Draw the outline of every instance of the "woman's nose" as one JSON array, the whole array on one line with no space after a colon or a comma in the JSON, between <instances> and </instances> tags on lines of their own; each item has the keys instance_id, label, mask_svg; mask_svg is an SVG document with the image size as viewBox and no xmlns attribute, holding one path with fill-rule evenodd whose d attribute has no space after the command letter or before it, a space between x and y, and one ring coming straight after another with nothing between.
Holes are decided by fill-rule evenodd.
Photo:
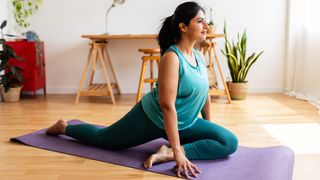
<instances>
[{"instance_id":1,"label":"woman's nose","mask_svg":"<svg viewBox=\"0 0 320 180\"><path fill-rule=\"evenodd\" d=\"M209 26L205 21L204 23L204 28L207 29L209 28Z\"/></svg>"}]
</instances>

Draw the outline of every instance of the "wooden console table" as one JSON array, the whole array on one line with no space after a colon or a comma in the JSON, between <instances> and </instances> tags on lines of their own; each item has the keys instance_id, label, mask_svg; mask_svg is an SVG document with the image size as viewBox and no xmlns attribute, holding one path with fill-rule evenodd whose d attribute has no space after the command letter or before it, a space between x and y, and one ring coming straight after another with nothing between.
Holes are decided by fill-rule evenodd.
<instances>
[{"instance_id":1,"label":"wooden console table","mask_svg":"<svg viewBox=\"0 0 320 180\"><path fill-rule=\"evenodd\" d=\"M82 38L90 39L92 42L88 45L90 45L90 49L88 57L83 71L82 76L77 94L76 101L76 105L79 101L80 96L110 96L113 104L116 104L114 97L113 89L117 90L119 95L121 93L120 88L111 62L107 47L108 40L115 39L156 39L158 34L128 34L120 35L102 34L100 35L81 35ZM226 95L229 103L231 102L229 93L224 78L217 55L214 42L211 41L216 38L220 38L226 36L223 34L208 34L207 38L211 43L212 45L206 48L204 52L209 52L209 66L213 65L212 52L213 52L219 71L223 84L225 90L211 89L210 91L210 95ZM92 82L98 61L102 66L105 75L106 83L104 84L95 84ZM88 70L88 67L91 62L93 63L93 67L89 83L89 88L86 90L81 89L86 78L85 76ZM110 68L112 72L112 78L114 83L111 82L111 79L107 72L104 61L106 59Z\"/></svg>"}]
</instances>

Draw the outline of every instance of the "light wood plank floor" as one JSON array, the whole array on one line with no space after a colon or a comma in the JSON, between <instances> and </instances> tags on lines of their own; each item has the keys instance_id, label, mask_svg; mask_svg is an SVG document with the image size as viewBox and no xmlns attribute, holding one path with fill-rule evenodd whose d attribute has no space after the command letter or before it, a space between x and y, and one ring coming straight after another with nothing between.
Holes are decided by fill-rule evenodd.
<instances>
[{"instance_id":1,"label":"light wood plank floor","mask_svg":"<svg viewBox=\"0 0 320 180\"><path fill-rule=\"evenodd\" d=\"M70 119L80 119L93 123L109 125L121 118L134 104L135 95L124 95L116 98L118 105L111 105L110 99L100 98L90 98L82 97L78 105L74 105L75 95L48 95L47 97L39 96L35 99L24 97L19 103L0 103L0 179L43 179L47 180L76 179L149 179L176 179L176 178L120 166L63 154L30 147L9 142L9 138L31 132L49 126L59 118ZM291 147L295 153L294 180L320 180L320 117L315 107L304 101L299 100L280 94L251 94L246 101L235 101L231 104L225 104L223 99L215 100L212 104L214 122L226 127L232 131L238 136L240 144L244 146L260 147L278 145L285 145Z\"/></svg>"}]
</instances>

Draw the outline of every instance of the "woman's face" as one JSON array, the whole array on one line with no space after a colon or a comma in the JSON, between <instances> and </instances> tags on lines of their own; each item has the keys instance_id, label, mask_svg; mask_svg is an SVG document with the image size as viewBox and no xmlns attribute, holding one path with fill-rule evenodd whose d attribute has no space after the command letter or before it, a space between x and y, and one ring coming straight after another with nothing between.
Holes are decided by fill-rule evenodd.
<instances>
[{"instance_id":1,"label":"woman's face","mask_svg":"<svg viewBox=\"0 0 320 180\"><path fill-rule=\"evenodd\" d=\"M185 34L189 37L191 37L196 40L205 40L206 38L208 26L206 22L205 16L203 12L203 11L200 10L196 16L192 19L191 18L190 22L188 26L185 26L184 30L182 29L183 33L185 30Z\"/></svg>"}]
</instances>

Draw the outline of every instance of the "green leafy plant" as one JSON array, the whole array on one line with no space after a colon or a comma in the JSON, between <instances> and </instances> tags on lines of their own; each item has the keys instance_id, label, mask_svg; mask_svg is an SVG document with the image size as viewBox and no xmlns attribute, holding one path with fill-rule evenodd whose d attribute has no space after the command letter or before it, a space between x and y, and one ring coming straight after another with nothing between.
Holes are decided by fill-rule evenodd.
<instances>
[{"instance_id":1,"label":"green leafy plant","mask_svg":"<svg viewBox=\"0 0 320 180\"><path fill-rule=\"evenodd\" d=\"M249 71L251 67L257 60L263 52L263 51L258 54L254 53L249 56L246 56L247 46L247 39L246 30L245 30L240 38L238 33L236 44L234 41L230 42L227 37L226 27L226 23L224 24L225 44L225 51L221 50L224 56L226 56L227 62L228 62L228 66L232 80L233 83L242 83L247 82L246 78Z\"/></svg>"},{"instance_id":2,"label":"green leafy plant","mask_svg":"<svg viewBox=\"0 0 320 180\"><path fill-rule=\"evenodd\" d=\"M6 41L3 36L14 36L7 34L3 34L3 30L6 25L6 21L1 22L0 30L1 28L0 49L0 83L3 87L6 93L10 88L19 86L22 84L23 80L21 73L22 73L22 69L19 68L10 64L9 61L12 58L19 59L15 52L14 51L9 45L5 43Z\"/></svg>"},{"instance_id":3,"label":"green leafy plant","mask_svg":"<svg viewBox=\"0 0 320 180\"><path fill-rule=\"evenodd\" d=\"M38 10L39 6L42 2L42 0L12 0L12 4L14 9L14 16L17 24L21 27L25 28L30 26L30 24L27 19L32 15Z\"/></svg>"}]
</instances>

